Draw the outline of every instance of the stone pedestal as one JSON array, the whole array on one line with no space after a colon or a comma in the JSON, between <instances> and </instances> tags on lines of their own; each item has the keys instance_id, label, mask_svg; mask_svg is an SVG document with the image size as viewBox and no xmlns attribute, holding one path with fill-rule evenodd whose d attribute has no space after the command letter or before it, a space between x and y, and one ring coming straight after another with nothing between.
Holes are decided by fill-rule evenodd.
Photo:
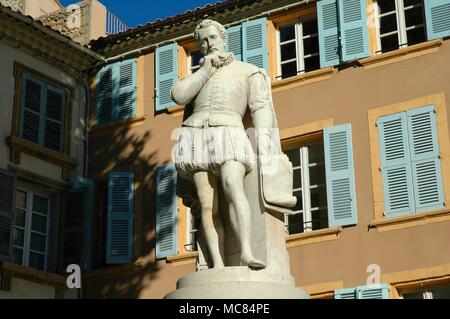
<instances>
[{"instance_id":1,"label":"stone pedestal","mask_svg":"<svg viewBox=\"0 0 450 319\"><path fill-rule=\"evenodd\" d=\"M227 267L220 269L213 269L192 273L178 280L176 290L165 297L165 299L309 299L309 295L302 289L295 287L295 279L291 276L278 273L274 273L267 269L259 270L253 270L246 267Z\"/></svg>"}]
</instances>

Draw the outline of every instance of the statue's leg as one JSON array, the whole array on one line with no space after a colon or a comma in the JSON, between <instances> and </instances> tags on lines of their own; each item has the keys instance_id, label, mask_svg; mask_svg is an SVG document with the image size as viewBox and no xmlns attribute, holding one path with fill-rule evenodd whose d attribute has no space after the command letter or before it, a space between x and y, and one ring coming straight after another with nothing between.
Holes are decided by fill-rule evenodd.
<instances>
[{"instance_id":1,"label":"statue's leg","mask_svg":"<svg viewBox=\"0 0 450 319\"><path fill-rule=\"evenodd\" d=\"M212 173L204 172L196 172L193 177L201 206L201 229L208 248L209 253L212 259L213 264L213 268L217 268L224 267L224 229L222 221L219 214L219 207L217 183L217 178Z\"/></svg>"},{"instance_id":2,"label":"statue's leg","mask_svg":"<svg viewBox=\"0 0 450 319\"><path fill-rule=\"evenodd\" d=\"M234 161L230 161L223 164L221 168L221 179L224 192L230 205L230 220L232 228L240 242L241 248L241 264L255 268L264 268L265 264L253 256L251 245L251 211L249 203L244 190L245 166L241 163Z\"/></svg>"}]
</instances>

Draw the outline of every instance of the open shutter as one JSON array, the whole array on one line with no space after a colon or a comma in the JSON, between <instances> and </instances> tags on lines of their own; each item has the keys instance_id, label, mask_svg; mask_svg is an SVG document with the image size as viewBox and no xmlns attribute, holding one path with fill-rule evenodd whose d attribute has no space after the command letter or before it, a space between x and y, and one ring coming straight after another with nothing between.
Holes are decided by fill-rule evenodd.
<instances>
[{"instance_id":1,"label":"open shutter","mask_svg":"<svg viewBox=\"0 0 450 319\"><path fill-rule=\"evenodd\" d=\"M254 65L261 68L268 69L268 59L267 36L267 19L265 18L250 21L242 23L243 39L243 61Z\"/></svg>"},{"instance_id":2,"label":"open shutter","mask_svg":"<svg viewBox=\"0 0 450 319\"><path fill-rule=\"evenodd\" d=\"M354 288L343 288L345 289L341 289L335 290L334 294L334 298L337 299L357 299L356 296L356 289Z\"/></svg>"},{"instance_id":3,"label":"open shutter","mask_svg":"<svg viewBox=\"0 0 450 319\"><path fill-rule=\"evenodd\" d=\"M63 204L64 210L64 218L63 257L63 261L62 270L64 271L68 265L75 264L80 265L82 264L83 240L84 215L86 214L88 203L88 195L86 190L73 190L64 194Z\"/></svg>"},{"instance_id":4,"label":"open shutter","mask_svg":"<svg viewBox=\"0 0 450 319\"><path fill-rule=\"evenodd\" d=\"M171 89L172 87L178 79L178 47L176 42L156 49L156 111L161 111L176 105L172 100L171 95Z\"/></svg>"},{"instance_id":5,"label":"open shutter","mask_svg":"<svg viewBox=\"0 0 450 319\"><path fill-rule=\"evenodd\" d=\"M317 3L318 28L319 34L319 40L320 62L321 68L336 65L340 63L340 54L338 9L336 0L322 0Z\"/></svg>"},{"instance_id":6,"label":"open shutter","mask_svg":"<svg viewBox=\"0 0 450 319\"><path fill-rule=\"evenodd\" d=\"M429 40L450 36L450 0L425 0L425 11L427 30L428 41Z\"/></svg>"},{"instance_id":7,"label":"open shutter","mask_svg":"<svg viewBox=\"0 0 450 319\"><path fill-rule=\"evenodd\" d=\"M326 171L326 177L329 225L331 227L353 225L357 223L356 199L355 191L354 170L352 146L351 124L346 124L325 129L324 134L325 163Z\"/></svg>"},{"instance_id":8,"label":"open shutter","mask_svg":"<svg viewBox=\"0 0 450 319\"><path fill-rule=\"evenodd\" d=\"M415 209L412 183L411 164L409 150L407 122L406 113L401 113L380 117L377 122L380 138L381 168L383 180L383 185L385 209L385 216L395 216L414 213Z\"/></svg>"},{"instance_id":9,"label":"open shutter","mask_svg":"<svg viewBox=\"0 0 450 319\"><path fill-rule=\"evenodd\" d=\"M104 124L112 121L113 117L113 87L114 89L113 81L114 65L108 65L101 70L97 75L96 84L96 97L97 102L96 113L96 125Z\"/></svg>"},{"instance_id":10,"label":"open shutter","mask_svg":"<svg viewBox=\"0 0 450 319\"><path fill-rule=\"evenodd\" d=\"M177 175L174 163L172 163L159 166L156 173L156 258L158 259L177 254L178 250L177 244L178 240L177 218L178 212L178 205L176 193L176 179Z\"/></svg>"},{"instance_id":11,"label":"open shutter","mask_svg":"<svg viewBox=\"0 0 450 319\"><path fill-rule=\"evenodd\" d=\"M430 105L422 108L408 111L407 112L410 151L414 189L415 205L417 211L424 211L444 207L444 199L438 141L436 122L435 105Z\"/></svg>"},{"instance_id":12,"label":"open shutter","mask_svg":"<svg viewBox=\"0 0 450 319\"><path fill-rule=\"evenodd\" d=\"M29 141L39 144L41 140L40 136L41 120L40 113L41 115L41 110L44 106L42 102L45 94L43 82L32 78L24 74L22 80L22 104L21 119L20 136Z\"/></svg>"},{"instance_id":13,"label":"open shutter","mask_svg":"<svg viewBox=\"0 0 450 319\"><path fill-rule=\"evenodd\" d=\"M118 120L130 118L136 115L136 67L137 59L132 59L134 60L129 60L118 63L116 67L117 81L118 89L118 93L115 98L114 105L115 105L114 110L115 113L113 117L116 120Z\"/></svg>"},{"instance_id":14,"label":"open shutter","mask_svg":"<svg viewBox=\"0 0 450 319\"><path fill-rule=\"evenodd\" d=\"M108 193L108 206L107 229L107 264L118 264L131 263L133 258L133 223L134 201L134 174L131 172L112 172L109 174Z\"/></svg>"},{"instance_id":15,"label":"open shutter","mask_svg":"<svg viewBox=\"0 0 450 319\"><path fill-rule=\"evenodd\" d=\"M235 57L235 60L240 61L244 60L243 59L242 44L243 39L242 38L242 26L240 23L239 25L232 27L228 28L227 30L228 40L226 48L226 52L233 52Z\"/></svg>"},{"instance_id":16,"label":"open shutter","mask_svg":"<svg viewBox=\"0 0 450 319\"><path fill-rule=\"evenodd\" d=\"M53 87L49 85L45 89L46 97L45 122L44 143L45 147L59 152L63 151L64 132L65 104L65 94L64 90Z\"/></svg>"},{"instance_id":17,"label":"open shutter","mask_svg":"<svg viewBox=\"0 0 450 319\"><path fill-rule=\"evenodd\" d=\"M1 169L0 170L0 260L10 260L12 256L13 234L15 203L15 177L10 173Z\"/></svg>"},{"instance_id":18,"label":"open shutter","mask_svg":"<svg viewBox=\"0 0 450 319\"><path fill-rule=\"evenodd\" d=\"M356 291L357 299L389 299L389 285L385 284L373 284L375 285L361 286L357 287Z\"/></svg>"},{"instance_id":19,"label":"open shutter","mask_svg":"<svg viewBox=\"0 0 450 319\"><path fill-rule=\"evenodd\" d=\"M361 58L369 56L369 49L368 32L367 19L366 0L343 0L338 1L339 9L339 22L342 45L342 60L345 61Z\"/></svg>"}]
</instances>

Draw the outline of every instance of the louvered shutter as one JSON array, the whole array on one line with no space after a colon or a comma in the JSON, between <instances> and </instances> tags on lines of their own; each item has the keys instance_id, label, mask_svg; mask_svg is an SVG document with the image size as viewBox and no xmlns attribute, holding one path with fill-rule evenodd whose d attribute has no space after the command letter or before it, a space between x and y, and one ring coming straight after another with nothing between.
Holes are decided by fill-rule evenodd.
<instances>
[{"instance_id":1,"label":"louvered shutter","mask_svg":"<svg viewBox=\"0 0 450 319\"><path fill-rule=\"evenodd\" d=\"M338 9L336 0L322 0L317 3L318 28L319 36L320 64L322 68L339 64L341 59L340 58L339 28L338 17Z\"/></svg>"},{"instance_id":2,"label":"louvered shutter","mask_svg":"<svg viewBox=\"0 0 450 319\"><path fill-rule=\"evenodd\" d=\"M428 41L429 40L450 36L450 0L425 0L425 11L427 30Z\"/></svg>"},{"instance_id":3,"label":"louvered shutter","mask_svg":"<svg viewBox=\"0 0 450 319\"><path fill-rule=\"evenodd\" d=\"M97 102L96 115L96 125L99 125L111 122L113 119L113 87L114 89L113 81L114 65L108 65L101 70L97 75L96 84L96 98Z\"/></svg>"},{"instance_id":4,"label":"louvered shutter","mask_svg":"<svg viewBox=\"0 0 450 319\"><path fill-rule=\"evenodd\" d=\"M357 287L356 290L357 299L389 299L389 285L385 284L373 284L375 285L361 286Z\"/></svg>"},{"instance_id":5,"label":"louvered shutter","mask_svg":"<svg viewBox=\"0 0 450 319\"><path fill-rule=\"evenodd\" d=\"M356 197L355 192L354 167L353 160L352 141L351 124L346 124L325 129L324 134L325 163L326 171L327 200L328 208L329 226L333 227L349 225L353 225L357 223Z\"/></svg>"},{"instance_id":6,"label":"louvered shutter","mask_svg":"<svg viewBox=\"0 0 450 319\"><path fill-rule=\"evenodd\" d=\"M15 211L15 179L14 175L4 170L0 169L0 260L10 260L12 255L13 235L13 231Z\"/></svg>"},{"instance_id":7,"label":"louvered shutter","mask_svg":"<svg viewBox=\"0 0 450 319\"><path fill-rule=\"evenodd\" d=\"M267 36L267 19L265 18L250 21L242 23L243 51L243 61L252 64L261 68L268 69L268 59Z\"/></svg>"},{"instance_id":8,"label":"louvered shutter","mask_svg":"<svg viewBox=\"0 0 450 319\"><path fill-rule=\"evenodd\" d=\"M44 138L43 142L45 147L59 152L63 151L64 132L65 104L66 103L64 90L60 89L47 85L45 90L46 96L45 102L46 106L45 111L45 127Z\"/></svg>"},{"instance_id":9,"label":"louvered shutter","mask_svg":"<svg viewBox=\"0 0 450 319\"><path fill-rule=\"evenodd\" d=\"M339 23L342 45L342 60L345 61L361 58L369 56L369 49L368 32L367 19L366 0L343 0L338 1L339 9Z\"/></svg>"},{"instance_id":10,"label":"louvered shutter","mask_svg":"<svg viewBox=\"0 0 450 319\"><path fill-rule=\"evenodd\" d=\"M356 294L356 289L354 288L343 288L345 289L341 289L335 290L334 294L334 298L337 299L357 299Z\"/></svg>"},{"instance_id":11,"label":"louvered shutter","mask_svg":"<svg viewBox=\"0 0 450 319\"><path fill-rule=\"evenodd\" d=\"M226 48L226 52L233 52L235 57L235 60L240 61L244 60L243 59L242 48L242 25L236 25L238 26L231 27L227 29L228 40Z\"/></svg>"},{"instance_id":12,"label":"louvered shutter","mask_svg":"<svg viewBox=\"0 0 450 319\"><path fill-rule=\"evenodd\" d=\"M178 47L176 42L162 47L157 48L155 53L156 59L156 111L161 111L176 105L171 98L171 89L178 79Z\"/></svg>"},{"instance_id":13,"label":"louvered shutter","mask_svg":"<svg viewBox=\"0 0 450 319\"><path fill-rule=\"evenodd\" d=\"M83 243L84 217L86 213L88 205L88 194L86 190L73 190L64 194L63 204L64 210L64 224L63 247L63 261L62 270L64 271L68 265L74 264L81 265L82 261Z\"/></svg>"},{"instance_id":14,"label":"louvered shutter","mask_svg":"<svg viewBox=\"0 0 450 319\"><path fill-rule=\"evenodd\" d=\"M177 175L174 163L159 166L156 173L156 258L158 259L177 254L178 250L177 244L178 240L178 229L177 225L178 205L176 193L176 179Z\"/></svg>"},{"instance_id":15,"label":"louvered shutter","mask_svg":"<svg viewBox=\"0 0 450 319\"><path fill-rule=\"evenodd\" d=\"M383 181L383 185L385 209L385 216L395 216L414 213L415 209L411 169L406 112L380 117L377 122L380 140L381 166Z\"/></svg>"},{"instance_id":16,"label":"louvered shutter","mask_svg":"<svg viewBox=\"0 0 450 319\"><path fill-rule=\"evenodd\" d=\"M107 264L118 264L131 263L133 258L133 223L134 201L134 174L131 172L112 172L109 174L108 193L108 205L107 228Z\"/></svg>"},{"instance_id":17,"label":"louvered shutter","mask_svg":"<svg viewBox=\"0 0 450 319\"><path fill-rule=\"evenodd\" d=\"M20 136L25 139L35 143L39 144L41 140L40 133L41 135L41 111L43 107L42 103L45 94L44 83L38 80L32 78L25 74L22 76L22 100L21 119Z\"/></svg>"},{"instance_id":18,"label":"louvered shutter","mask_svg":"<svg viewBox=\"0 0 450 319\"><path fill-rule=\"evenodd\" d=\"M407 111L409 142L413 180L416 210L419 212L444 207L444 200L439 152L438 138L437 133L435 107L434 105L430 105L423 108Z\"/></svg>"},{"instance_id":19,"label":"louvered shutter","mask_svg":"<svg viewBox=\"0 0 450 319\"><path fill-rule=\"evenodd\" d=\"M117 77L118 92L114 102L115 107L114 108L115 115L114 113L113 119L118 120L130 118L136 115L136 65L137 61L134 59L132 60L124 61L117 64L115 70Z\"/></svg>"}]
</instances>

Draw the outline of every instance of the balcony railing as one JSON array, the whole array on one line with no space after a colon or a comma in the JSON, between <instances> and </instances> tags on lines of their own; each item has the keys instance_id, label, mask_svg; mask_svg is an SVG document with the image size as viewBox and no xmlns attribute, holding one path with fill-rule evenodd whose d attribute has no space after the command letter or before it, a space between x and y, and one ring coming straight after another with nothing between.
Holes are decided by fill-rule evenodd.
<instances>
[{"instance_id":1,"label":"balcony railing","mask_svg":"<svg viewBox=\"0 0 450 319\"><path fill-rule=\"evenodd\" d=\"M108 10L107 12L106 21L106 31L107 35L112 35L128 30L129 28L126 24Z\"/></svg>"}]
</instances>

